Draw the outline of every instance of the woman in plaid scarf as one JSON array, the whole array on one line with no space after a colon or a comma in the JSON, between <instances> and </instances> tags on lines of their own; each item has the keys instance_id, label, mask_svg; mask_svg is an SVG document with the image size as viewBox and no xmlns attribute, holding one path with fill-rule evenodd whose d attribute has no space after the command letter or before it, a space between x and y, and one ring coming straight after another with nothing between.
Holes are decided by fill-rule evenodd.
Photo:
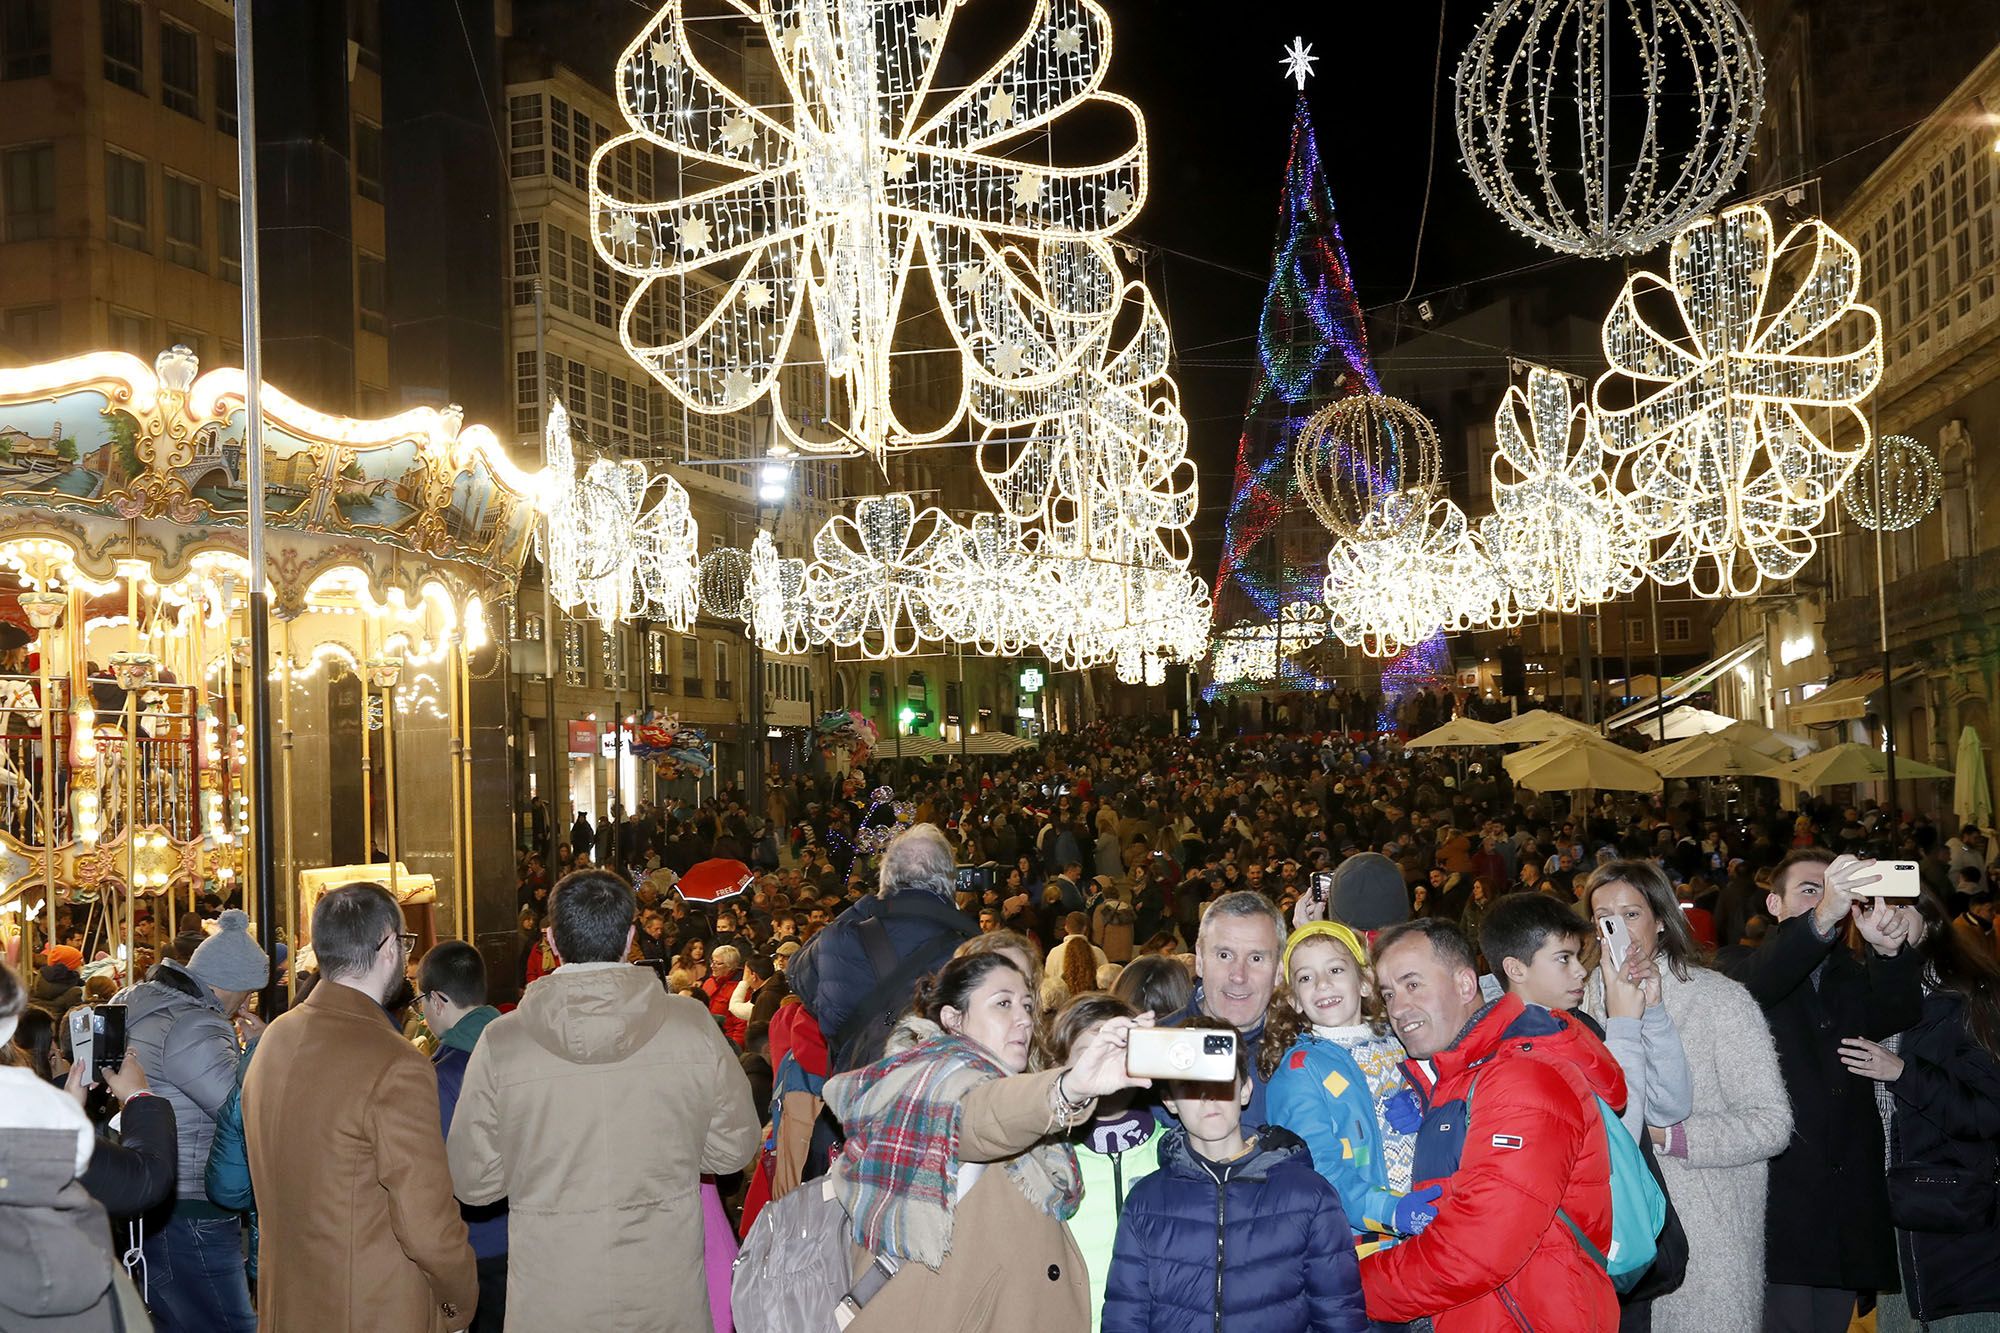
<instances>
[{"instance_id":1,"label":"woman in plaid scarf","mask_svg":"<svg viewBox=\"0 0 2000 1333\"><path fill-rule=\"evenodd\" d=\"M1125 1074L1125 1047L1134 1019L1110 1019L1058 1069L1029 1072L1037 1050L1036 997L1030 980L1002 953L956 958L918 990L912 1013L894 1030L883 1060L827 1081L825 1099L848 1135L829 1179L851 1220L857 1276L877 1264L895 1274L869 1298L849 1332L1064 1333L1090 1329L1089 1278L1066 1224L1080 1200L1080 1174L1064 1131L1090 1116L1097 1097L1149 1082Z\"/></svg>"}]
</instances>

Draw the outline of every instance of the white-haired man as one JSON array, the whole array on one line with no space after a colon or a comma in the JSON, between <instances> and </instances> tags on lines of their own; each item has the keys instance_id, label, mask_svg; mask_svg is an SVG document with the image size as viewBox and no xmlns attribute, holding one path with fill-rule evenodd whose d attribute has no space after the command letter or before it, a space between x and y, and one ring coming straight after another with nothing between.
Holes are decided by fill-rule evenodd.
<instances>
[{"instance_id":1,"label":"white-haired man","mask_svg":"<svg viewBox=\"0 0 2000 1333\"><path fill-rule=\"evenodd\" d=\"M978 934L977 923L954 906L955 858L943 832L932 824L918 824L891 840L883 855L877 892L849 908L797 952L788 968L788 980L826 1039L832 1074L864 1066L880 1056L893 1020L907 1008L916 982L948 961L960 943Z\"/></svg>"}]
</instances>

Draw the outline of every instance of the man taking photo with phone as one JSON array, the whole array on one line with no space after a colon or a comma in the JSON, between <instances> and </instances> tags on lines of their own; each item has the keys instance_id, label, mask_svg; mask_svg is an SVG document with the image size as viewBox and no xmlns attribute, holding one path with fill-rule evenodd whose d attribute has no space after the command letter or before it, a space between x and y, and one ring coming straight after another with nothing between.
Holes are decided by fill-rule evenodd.
<instances>
[{"instance_id":1,"label":"man taking photo with phone","mask_svg":"<svg viewBox=\"0 0 2000 1333\"><path fill-rule=\"evenodd\" d=\"M1858 1291L1898 1291L1898 1267L1888 1208L1881 1123L1870 1083L1847 1075L1839 1054L1842 1039L1858 1036L1879 1041L1915 1025L1921 1016L1921 961L1914 946L1923 924L1915 910L1869 894L1884 881L1884 866L1816 847L1790 851L1777 866L1765 906L1778 923L1758 948L1730 947L1718 954L1717 966L1748 989L1767 1015L1793 1112L1794 1130L1789 1146L1771 1162L1766 1226L1766 1329L1770 1333L1844 1333L1853 1315ZM1863 944L1858 955L1846 942L1850 922Z\"/></svg>"}]
</instances>

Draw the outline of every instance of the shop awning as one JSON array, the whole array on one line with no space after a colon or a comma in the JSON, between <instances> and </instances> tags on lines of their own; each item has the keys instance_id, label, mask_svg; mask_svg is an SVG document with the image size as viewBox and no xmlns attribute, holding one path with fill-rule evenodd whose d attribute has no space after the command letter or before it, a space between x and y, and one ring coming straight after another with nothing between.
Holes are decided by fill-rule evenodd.
<instances>
[{"instance_id":1,"label":"shop awning","mask_svg":"<svg viewBox=\"0 0 2000 1333\"><path fill-rule=\"evenodd\" d=\"M1764 650L1764 639L1760 636L1739 645L1675 679L1662 693L1618 713L1605 723L1606 733L1648 721L1664 711L1676 708L1693 695L1705 689L1724 673L1749 660Z\"/></svg>"},{"instance_id":2,"label":"shop awning","mask_svg":"<svg viewBox=\"0 0 2000 1333\"><path fill-rule=\"evenodd\" d=\"M1884 678L1881 670L1876 668L1834 681L1809 700L1790 706L1789 717L1794 724L1824 725L1863 718L1868 711L1868 698L1882 688ZM1895 668L1895 678L1899 681L1920 669L1919 664L1906 664Z\"/></svg>"}]
</instances>

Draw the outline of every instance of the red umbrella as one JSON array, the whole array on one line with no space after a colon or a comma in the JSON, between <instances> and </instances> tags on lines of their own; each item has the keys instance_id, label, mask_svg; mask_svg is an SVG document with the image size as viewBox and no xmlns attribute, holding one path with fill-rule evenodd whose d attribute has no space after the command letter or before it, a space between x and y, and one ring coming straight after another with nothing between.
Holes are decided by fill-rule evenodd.
<instances>
[{"instance_id":1,"label":"red umbrella","mask_svg":"<svg viewBox=\"0 0 2000 1333\"><path fill-rule=\"evenodd\" d=\"M686 901L714 903L747 890L756 873L738 859L713 858L693 865L677 882L675 888Z\"/></svg>"}]
</instances>

